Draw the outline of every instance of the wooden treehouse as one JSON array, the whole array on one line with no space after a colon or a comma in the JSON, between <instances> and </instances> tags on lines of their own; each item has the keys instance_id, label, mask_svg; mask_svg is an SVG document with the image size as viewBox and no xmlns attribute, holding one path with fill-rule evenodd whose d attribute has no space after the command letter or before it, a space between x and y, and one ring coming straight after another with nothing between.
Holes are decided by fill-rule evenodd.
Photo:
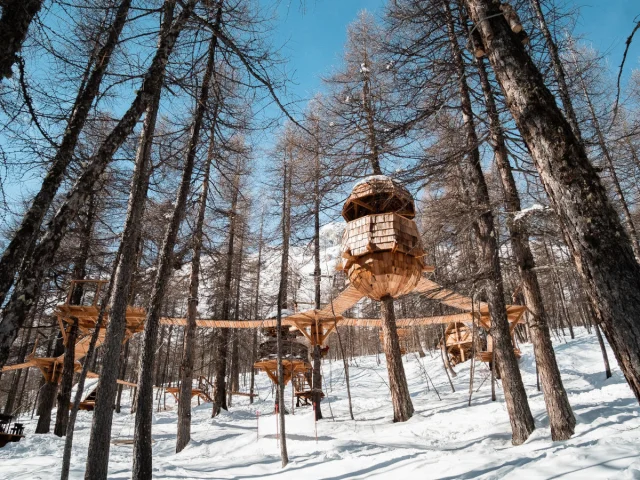
<instances>
[{"instance_id":1,"label":"wooden treehouse","mask_svg":"<svg viewBox=\"0 0 640 480\"><path fill-rule=\"evenodd\" d=\"M406 189L385 176L373 176L356 185L344 205L342 215L347 222L342 241L342 266L351 284L359 292L376 301L389 296L394 298L412 292L422 277L422 272L434 270L423 263L424 253L418 229L413 219L415 215L415 208L412 196Z\"/></svg>"},{"instance_id":2,"label":"wooden treehouse","mask_svg":"<svg viewBox=\"0 0 640 480\"><path fill-rule=\"evenodd\" d=\"M439 343L440 349L444 345L450 361L453 366L468 361L473 355L473 328L471 324L459 322L453 322L448 324L444 332L443 338ZM476 349L475 358L480 361L488 363L492 362L493 356L493 340L489 332L490 323L487 323L487 317L480 316L480 321L476 322L479 328L476 332ZM520 358L521 352L517 345L514 334L515 327L519 324L520 317L517 321L510 321L509 325L516 358ZM478 335L480 328L486 332L486 348L482 350L478 350L480 344Z\"/></svg>"}]
</instances>

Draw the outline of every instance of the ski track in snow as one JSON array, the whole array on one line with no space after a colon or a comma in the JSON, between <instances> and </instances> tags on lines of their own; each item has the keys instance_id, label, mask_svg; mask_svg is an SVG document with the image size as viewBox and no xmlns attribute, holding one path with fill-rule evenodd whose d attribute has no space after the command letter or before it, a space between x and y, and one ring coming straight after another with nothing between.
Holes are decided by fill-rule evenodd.
<instances>
[{"instance_id":1,"label":"ski track in snow","mask_svg":"<svg viewBox=\"0 0 640 480\"><path fill-rule=\"evenodd\" d=\"M510 479L640 479L640 419L638 405L619 370L614 368L613 378L605 381L602 360L596 338L580 328L577 337L556 346L558 361L578 422L575 436L567 442L552 442L542 395L536 391L535 367L531 345L522 345L523 355L520 364L537 428L525 445L511 446L510 428L501 388L497 388L499 401L491 402L489 379L475 392L488 374L486 366L478 364L471 407L467 406L469 387L469 362L457 367L456 392L451 392L438 355L419 360L410 353L404 363L416 412L411 420L402 424L392 424L392 411L384 359L378 366L375 356L357 358L350 370L355 421L349 420L342 362L323 362L327 397L321 406L326 419L318 422L316 443L311 407L300 408L286 418L287 440L290 462L287 468L281 469L270 383L263 373L256 377L261 399L251 406L245 397L235 397L232 409L215 419L210 418L211 404L194 405L191 443L180 454L175 454L176 408L167 395L167 410L154 414L153 433L154 479L363 479L367 478ZM27 437L0 450L0 478L32 480L58 478L64 440L52 435L34 435L35 421L24 419ZM83 479L92 413L80 411L74 441L71 478ZM132 446L111 445L109 479L130 479ZM121 414L114 414L113 438L125 439L133 437L133 419L126 405ZM422 362L443 400L439 400L433 389L427 390L424 375L418 362ZM256 412L260 412L258 439Z\"/></svg>"}]
</instances>

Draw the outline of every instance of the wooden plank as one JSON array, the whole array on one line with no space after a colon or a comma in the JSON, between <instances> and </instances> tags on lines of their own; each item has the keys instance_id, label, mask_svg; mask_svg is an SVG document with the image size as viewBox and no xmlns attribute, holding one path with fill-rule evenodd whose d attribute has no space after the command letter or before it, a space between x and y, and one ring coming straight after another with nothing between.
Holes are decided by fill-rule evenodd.
<instances>
[{"instance_id":1,"label":"wooden plank","mask_svg":"<svg viewBox=\"0 0 640 480\"><path fill-rule=\"evenodd\" d=\"M331 315L340 315L360 301L365 296L353 286L353 285L349 285L346 289L341 292L331 303L319 311Z\"/></svg>"},{"instance_id":2,"label":"wooden plank","mask_svg":"<svg viewBox=\"0 0 640 480\"><path fill-rule=\"evenodd\" d=\"M396 322L397 327L401 328L417 326L421 326L439 324L446 324L454 322L469 322L473 319L471 313L461 313L463 314L445 315L429 317L405 318L397 319ZM343 318L338 321L338 326L376 327L382 327L382 319L362 318L355 319L351 318Z\"/></svg>"},{"instance_id":3,"label":"wooden plank","mask_svg":"<svg viewBox=\"0 0 640 480\"><path fill-rule=\"evenodd\" d=\"M414 291L428 298L440 301L442 303L452 307L467 311L472 311L472 300L470 297L459 294L456 292L445 288L423 276L418 283ZM485 302L476 302L476 306L481 312L488 311L488 304Z\"/></svg>"}]
</instances>

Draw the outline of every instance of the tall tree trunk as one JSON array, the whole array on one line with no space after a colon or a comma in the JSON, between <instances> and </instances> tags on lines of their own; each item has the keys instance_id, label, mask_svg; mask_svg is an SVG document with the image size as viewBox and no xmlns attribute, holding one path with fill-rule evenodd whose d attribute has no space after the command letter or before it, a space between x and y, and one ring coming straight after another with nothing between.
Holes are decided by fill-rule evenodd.
<instances>
[{"instance_id":1,"label":"tall tree trunk","mask_svg":"<svg viewBox=\"0 0 640 480\"><path fill-rule=\"evenodd\" d=\"M58 370L59 366L56 365L56 371L51 373L48 379L45 379L45 384L40 392L38 408L38 412L39 418L36 426L35 433L40 434L45 434L50 432L51 417L52 410L55 404L56 394L58 390L59 381ZM53 353L48 349L47 357L58 357L64 353L64 341L62 332L58 332L53 347ZM54 328L57 328L57 321L53 321Z\"/></svg>"},{"instance_id":2,"label":"tall tree trunk","mask_svg":"<svg viewBox=\"0 0 640 480\"><path fill-rule=\"evenodd\" d=\"M584 279L601 327L636 398L640 401L640 266L635 259L629 238L595 170L589 161L583 146L576 137L556 104L553 96L544 84L542 76L499 12L498 8L488 0L464 0L487 49L489 59L513 117L530 151L544 187L559 218L565 238L578 270Z\"/></svg>"},{"instance_id":3,"label":"tall tree trunk","mask_svg":"<svg viewBox=\"0 0 640 480\"><path fill-rule=\"evenodd\" d=\"M122 250L122 244L120 244L115 260L107 290L104 294L100 302L101 306L98 315L95 328L90 341L85 361L76 386L76 393L70 413L66 431L61 470L61 480L68 480L71 462L71 457L76 419L83 393L84 385L89 368L94 359L97 341L101 330L103 327L103 322L106 310L107 301L111 296L113 289L113 283Z\"/></svg>"},{"instance_id":4,"label":"tall tree trunk","mask_svg":"<svg viewBox=\"0 0 640 480\"><path fill-rule=\"evenodd\" d=\"M45 381L44 386L41 388L40 393L38 409L40 412L35 431L36 434L46 434L50 432L51 416L55 401L58 385L58 381Z\"/></svg>"},{"instance_id":5,"label":"tall tree trunk","mask_svg":"<svg viewBox=\"0 0 640 480\"><path fill-rule=\"evenodd\" d=\"M613 161L612 157L602 130L589 92L581 72L579 70L577 74L590 115L592 125L595 131L598 145L606 162L614 189L622 210L622 219L627 231L636 260L640 261L640 244L637 231L632 220L631 214L620 183Z\"/></svg>"},{"instance_id":6,"label":"tall tree trunk","mask_svg":"<svg viewBox=\"0 0 640 480\"><path fill-rule=\"evenodd\" d=\"M157 335L161 311L172 264L174 247L185 210L197 151L200 141L200 133L205 112L208 108L210 87L215 65L215 53L218 36L214 36L211 41L201 89L197 103L183 167L182 176L171 221L165 232L155 279L147 312L143 337L140 373L138 383L138 395L136 401L136 410L133 453L133 465L132 480L152 479L152 444L153 384L152 375ZM190 398L185 400L190 403Z\"/></svg>"},{"instance_id":7,"label":"tall tree trunk","mask_svg":"<svg viewBox=\"0 0 640 480\"><path fill-rule=\"evenodd\" d=\"M31 23L40 10L44 1L42 0L6 0L2 2L2 15L0 18L0 81L5 78L12 78L12 65L19 61L19 54Z\"/></svg>"},{"instance_id":8,"label":"tall tree trunk","mask_svg":"<svg viewBox=\"0 0 640 480\"><path fill-rule=\"evenodd\" d=\"M233 337L232 342L231 359L231 363L229 371L229 375L228 406L232 405L232 392L239 390L239 347L238 330L234 328L231 332ZM242 224L240 230L238 250L238 258L233 262L236 266L236 287L234 311L234 320L239 321L240 297L240 283L242 275L242 266L244 246L244 228Z\"/></svg>"},{"instance_id":9,"label":"tall tree trunk","mask_svg":"<svg viewBox=\"0 0 640 480\"><path fill-rule=\"evenodd\" d=\"M38 314L38 302L35 303L26 333L23 338L23 342L20 349L15 364L23 363L29 350L31 335L35 330L33 327L35 322L35 319ZM6 400L3 413L6 415L12 415L14 410L14 405L22 372L22 370L13 371L13 376L9 391Z\"/></svg>"},{"instance_id":10,"label":"tall tree trunk","mask_svg":"<svg viewBox=\"0 0 640 480\"><path fill-rule=\"evenodd\" d=\"M523 222L516 221L514 217L521 209L520 198L510 164L502 127L492 89L485 67L483 58L479 58L477 62L481 85L485 97L495 161L499 171L502 183L505 207L508 216L507 223L513 254L519 271L524 299L530 313L529 322L537 368L541 378L546 408L550 423L552 437L554 441L569 439L574 432L575 419L564 387L556 360L548 324L548 320L535 268L535 262L529 243L528 233Z\"/></svg>"},{"instance_id":11,"label":"tall tree trunk","mask_svg":"<svg viewBox=\"0 0 640 480\"><path fill-rule=\"evenodd\" d=\"M477 214L473 226L477 241L478 259L481 265L483 289L486 294L491 318L491 334L496 352L496 358L501 370L505 395L505 399L513 433L512 442L516 445L523 443L535 428L534 422L515 355L506 312L497 238L488 190L480 162L479 145L474 123L472 106L462 54L458 41L448 0L444 0L445 11L450 44L457 76L466 146L466 161L461 165L464 173L463 179L474 203Z\"/></svg>"},{"instance_id":12,"label":"tall tree trunk","mask_svg":"<svg viewBox=\"0 0 640 480\"><path fill-rule=\"evenodd\" d=\"M205 162L200 195L198 201L198 212L192 238L193 245L188 302L187 307L186 325L184 335L180 390L178 408L177 434L176 445L176 453L181 452L190 441L191 423L191 400L193 376L196 324L199 287L204 224L209 188L209 180L211 165L215 151L215 128L211 128L211 137L207 157Z\"/></svg>"},{"instance_id":13,"label":"tall tree trunk","mask_svg":"<svg viewBox=\"0 0 640 480\"><path fill-rule=\"evenodd\" d=\"M56 417L56 422L54 428L54 434L59 437L65 436L69 415L69 410L75 366L75 351L74 347L77 339L78 323L78 319L73 317L73 322L67 334L67 341L64 359L62 379L58 396L58 407Z\"/></svg>"},{"instance_id":14,"label":"tall tree trunk","mask_svg":"<svg viewBox=\"0 0 640 480\"><path fill-rule=\"evenodd\" d=\"M256 276L255 303L254 308L254 318L258 319L260 315L260 280L262 264L263 237L264 225L264 207L263 209L261 218L258 245L257 269ZM252 405L255 386L255 371L254 364L256 360L257 350L257 330L254 328L252 341L251 364L250 387L249 391L250 395L249 400Z\"/></svg>"},{"instance_id":15,"label":"tall tree trunk","mask_svg":"<svg viewBox=\"0 0 640 480\"><path fill-rule=\"evenodd\" d=\"M278 380L277 393L278 418L280 437L280 449L282 466L283 468L289 463L286 440L285 419L285 407L284 394L285 388L283 362L282 331L282 310L287 308L287 296L289 261L289 246L291 222L290 214L291 212L291 200L292 154L290 144L288 150L289 158L284 160L283 191L283 210L281 222L282 246L282 253L280 269L280 280L277 301L276 331L277 353L277 376Z\"/></svg>"},{"instance_id":16,"label":"tall tree trunk","mask_svg":"<svg viewBox=\"0 0 640 480\"><path fill-rule=\"evenodd\" d=\"M72 159L81 132L86 122L92 105L99 92L99 88L125 22L132 0L122 0L103 45L89 64L94 63L92 71L87 67L85 78L80 87L62 140L39 190L32 200L29 208L0 258L0 306L4 301L5 297L13 284L14 279L28 248L35 243L43 218L50 208L56 193L64 177L67 168ZM4 44L2 37L12 30L3 28L0 18L0 45ZM14 4L25 4L43 3L38 1L12 0ZM10 9L26 9L25 7L5 6L2 19ZM0 53L0 77L2 74L2 57ZM99 42L96 38L96 49Z\"/></svg>"},{"instance_id":17,"label":"tall tree trunk","mask_svg":"<svg viewBox=\"0 0 640 480\"><path fill-rule=\"evenodd\" d=\"M234 246L236 234L238 211L237 213L240 182L240 165L236 165L237 170L234 180L230 216L229 233L223 290L223 295L221 320L230 320L231 285L234 257ZM225 378L227 367L227 360L229 336L229 329L218 329L216 341L216 359L214 367L214 380L213 399L214 403L212 417L216 416L220 413L221 409L227 410L226 397L227 386L225 382Z\"/></svg>"},{"instance_id":18,"label":"tall tree trunk","mask_svg":"<svg viewBox=\"0 0 640 480\"><path fill-rule=\"evenodd\" d=\"M69 415L69 411L75 367L75 346L78 330L78 319L74 318L69 330L66 341L62 378L58 395L58 404L54 434L60 437L65 436ZM86 217L81 232L81 244L79 256L75 263L73 273L74 279L81 280L86 277L86 269L92 242L92 235L95 219L96 199L93 192L89 199ZM82 301L83 291L82 284L78 284L72 293L71 304L80 305Z\"/></svg>"},{"instance_id":19,"label":"tall tree trunk","mask_svg":"<svg viewBox=\"0 0 640 480\"><path fill-rule=\"evenodd\" d=\"M382 328L384 341L383 345L385 354L394 413L394 422L404 422L409 420L413 416L414 410L410 396L403 364L396 324L393 298L389 296L381 298L381 307L383 319Z\"/></svg>"},{"instance_id":20,"label":"tall tree trunk","mask_svg":"<svg viewBox=\"0 0 640 480\"><path fill-rule=\"evenodd\" d=\"M122 354L122 359L120 363L120 370L118 378L122 380L126 380L127 366L129 357L130 339L125 342L124 350ZM121 413L121 402L123 389L124 385L118 383L117 391L115 407L115 413Z\"/></svg>"},{"instance_id":21,"label":"tall tree trunk","mask_svg":"<svg viewBox=\"0 0 640 480\"><path fill-rule=\"evenodd\" d=\"M107 478L114 399L117 393L117 379L122 345L126 331L126 314L132 278L136 262L136 248L139 240L140 228L144 211L151 169L151 153L164 76L164 69L160 73L161 78L148 107L137 147L135 164L131 182L126 219L121 237L120 254L111 287L111 294L108 305L109 318L103 347L105 363L111 367L104 371L99 379L89 445L85 475L86 480ZM174 0L168 0L165 4L164 15L160 36L160 44L170 28L173 18Z\"/></svg>"},{"instance_id":22,"label":"tall tree trunk","mask_svg":"<svg viewBox=\"0 0 640 480\"><path fill-rule=\"evenodd\" d=\"M321 172L319 142L316 142L314 156L314 262L314 307L317 311L321 309L321 279L320 250L320 208L321 204L320 189L320 178ZM313 348L312 397L315 413L315 419L320 420L323 418L321 408L322 395L321 354L321 346L316 343ZM316 134L318 133L317 122L316 123Z\"/></svg>"},{"instance_id":23,"label":"tall tree trunk","mask_svg":"<svg viewBox=\"0 0 640 480\"><path fill-rule=\"evenodd\" d=\"M388 297L382 300L384 344L384 349L387 362L391 392L394 410L394 422L403 422L410 419L414 411L410 397L400 349L395 320L393 297ZM372 169L374 175L382 175L379 159L378 144L374 122L374 116L369 81L369 74L367 70L364 74L364 84L363 91L364 105L368 128L368 139L369 156ZM365 57L365 66L367 59Z\"/></svg>"},{"instance_id":24,"label":"tall tree trunk","mask_svg":"<svg viewBox=\"0 0 640 480\"><path fill-rule=\"evenodd\" d=\"M369 151L369 159L372 169L374 175L382 175L379 158L379 145L377 141L377 137L375 127L375 114L373 106L371 90L371 82L370 75L371 67L365 48L364 64L365 69L362 69L363 81L363 104L367 127L367 136Z\"/></svg>"},{"instance_id":25,"label":"tall tree trunk","mask_svg":"<svg viewBox=\"0 0 640 480\"><path fill-rule=\"evenodd\" d=\"M601 351L603 357L603 361L605 368L605 375L606 379L610 378L612 375L611 371L607 352L605 344L601 334L600 329L597 323L594 323L594 327Z\"/></svg>"},{"instance_id":26,"label":"tall tree trunk","mask_svg":"<svg viewBox=\"0 0 640 480\"><path fill-rule=\"evenodd\" d=\"M177 38L194 8L198 0L189 0L171 27L164 30L154 57L134 100L128 110L105 139L95 155L82 173L49 223L32 255L24 261L12 296L5 308L0 326L0 367L4 365L8 356L10 347L23 323L28 310L32 306L45 273L52 265L61 241L67 231L69 223L75 218L80 207L85 203L94 185L116 152L131 133L141 116L162 89L166 65ZM167 5L173 6L176 0L166 0Z\"/></svg>"}]
</instances>

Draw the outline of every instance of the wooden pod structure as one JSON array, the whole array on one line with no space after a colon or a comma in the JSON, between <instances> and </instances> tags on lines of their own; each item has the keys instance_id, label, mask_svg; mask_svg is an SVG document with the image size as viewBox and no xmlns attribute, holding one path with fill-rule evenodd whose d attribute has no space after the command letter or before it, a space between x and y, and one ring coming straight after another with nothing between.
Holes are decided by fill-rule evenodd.
<instances>
[{"instance_id":1,"label":"wooden pod structure","mask_svg":"<svg viewBox=\"0 0 640 480\"><path fill-rule=\"evenodd\" d=\"M388 177L383 175L375 175L368 177L354 186L352 192L345 202L342 211L342 215L345 220L349 222L370 214L380 213L395 212L409 219L415 218L415 207L413 198L410 192L405 188Z\"/></svg>"},{"instance_id":2,"label":"wooden pod structure","mask_svg":"<svg viewBox=\"0 0 640 480\"><path fill-rule=\"evenodd\" d=\"M417 227L413 219L415 215L415 208L412 196L406 189L384 175L369 177L356 185L345 203L342 214L348 222L342 240L342 260L341 267L347 274L351 283L359 292L375 300L390 296L395 298L411 292L417 284L425 268L423 261L424 252Z\"/></svg>"},{"instance_id":3,"label":"wooden pod structure","mask_svg":"<svg viewBox=\"0 0 640 480\"><path fill-rule=\"evenodd\" d=\"M286 340L282 339L282 358L289 360L307 360L308 356L308 346L293 340ZM259 345L258 352L258 357L262 360L277 359L277 340L267 340Z\"/></svg>"}]
</instances>

